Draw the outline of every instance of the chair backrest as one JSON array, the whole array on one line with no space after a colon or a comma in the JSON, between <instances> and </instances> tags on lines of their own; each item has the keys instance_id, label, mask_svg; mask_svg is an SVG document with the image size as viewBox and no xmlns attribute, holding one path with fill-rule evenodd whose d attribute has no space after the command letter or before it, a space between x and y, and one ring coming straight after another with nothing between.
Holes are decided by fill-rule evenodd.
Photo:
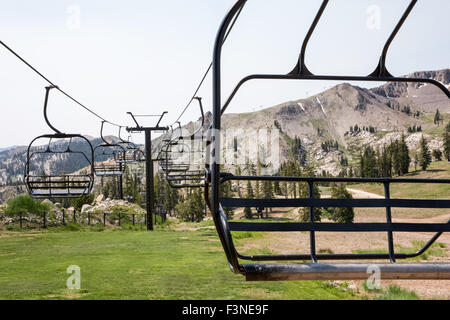
<instances>
[{"instance_id":1,"label":"chair backrest","mask_svg":"<svg viewBox=\"0 0 450 320\"><path fill-rule=\"evenodd\" d=\"M417 179L382 179L378 180L357 178L351 179L330 178L326 180L313 177L275 177L261 176L255 177L235 176L220 171L220 141L221 117L241 87L250 80L326 80L428 83L440 89L450 99L450 92L443 84L433 79L404 77L394 77L388 71L385 64L387 49L417 1L412 0L385 45L377 69L369 76L323 75L313 75L306 66L305 57L307 44L329 1L324 0L304 40L298 62L292 71L287 74L255 74L249 75L240 80L226 100L222 103L221 68L222 47L228 31L246 3L246 0L238 0L225 17L218 31L215 42L212 67L213 73L213 110L211 130L212 136L208 145L209 168L207 173L208 179L205 189L205 196L212 212L215 225L230 267L233 272L251 275L246 278L261 280L288 280L305 273L304 269L291 264L275 266L261 263L250 265L240 264L239 259L263 261L273 260L278 261L303 260L308 259L315 263L320 259L389 259L394 262L398 259L412 257L407 254L399 254L394 251L393 232L434 232L435 234L417 254L419 254L431 246L442 233L450 231L449 223L433 224L415 224L392 223L391 207L424 208L450 208L450 200L442 199L435 200L413 199L391 199L389 185L395 183L450 183L449 179L426 179L422 181ZM231 231L281 232L294 231L306 231L310 233L310 254L245 256L238 253L233 243ZM380 255L376 254L364 255L360 254L320 255L315 252L315 233L320 231L351 232L374 231L387 232L388 240L388 253ZM222 183L233 180L286 181L307 183L309 197L300 199L233 199L221 197L220 188ZM223 209L225 207L308 207L309 223L262 223L228 222ZM320 182L347 182L384 183L385 195L384 199L315 199L313 195L314 184ZM315 223L313 209L318 207L383 207L386 211L386 223L372 224L368 223L340 224ZM436 277L450 278L450 264L446 264L441 271L437 272L438 268L431 265L426 271L411 266L413 272L398 272L395 276L416 278L425 277L432 274ZM324 268L330 278L334 268ZM335 269L334 277L338 278L339 269ZM391 276L396 272L389 269ZM400 270L401 266L395 270Z\"/></svg>"},{"instance_id":2,"label":"chair backrest","mask_svg":"<svg viewBox=\"0 0 450 320\"><path fill-rule=\"evenodd\" d=\"M24 180L30 195L35 198L69 198L78 197L89 194L92 190L94 179L93 156L93 147L89 140L83 136L78 134L60 134L52 134L42 135L32 140L27 150L27 157L25 168ZM57 161L75 163L71 170L63 170L64 166L58 165ZM44 149L34 146L36 142L43 139L48 139L48 143ZM83 147L74 148L74 139L77 139L77 144L81 144ZM65 159L54 159L55 155L60 155L65 156ZM54 141L69 140L66 146L63 144ZM47 162L44 167L41 166L42 162ZM34 161L38 161L38 166L34 165ZM83 168L85 172L78 173ZM49 171L44 171L46 167ZM44 170L39 173L38 170ZM50 165L53 161L54 165Z\"/></svg>"}]
</instances>

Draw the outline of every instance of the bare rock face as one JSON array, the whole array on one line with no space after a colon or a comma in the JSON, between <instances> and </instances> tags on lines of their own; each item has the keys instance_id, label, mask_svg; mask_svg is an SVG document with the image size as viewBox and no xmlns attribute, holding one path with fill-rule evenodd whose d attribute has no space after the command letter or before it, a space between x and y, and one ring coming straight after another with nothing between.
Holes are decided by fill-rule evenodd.
<instances>
[{"instance_id":1,"label":"bare rock face","mask_svg":"<svg viewBox=\"0 0 450 320\"><path fill-rule=\"evenodd\" d=\"M82 206L81 213L84 213L88 211L92 208L92 206L88 204L85 204Z\"/></svg>"},{"instance_id":2,"label":"bare rock face","mask_svg":"<svg viewBox=\"0 0 450 320\"><path fill-rule=\"evenodd\" d=\"M58 208L62 208L62 204L60 203L55 203L54 205Z\"/></svg>"},{"instance_id":3,"label":"bare rock face","mask_svg":"<svg viewBox=\"0 0 450 320\"><path fill-rule=\"evenodd\" d=\"M73 207L71 207L66 210L66 214L72 216L74 214L75 210L75 208Z\"/></svg>"},{"instance_id":4,"label":"bare rock face","mask_svg":"<svg viewBox=\"0 0 450 320\"><path fill-rule=\"evenodd\" d=\"M97 201L103 198L98 196L93 205L86 204L82 206L81 213L86 213L84 214L95 212L102 212L111 213L113 209L119 207L123 207L124 212L130 212L130 210L135 212L135 214L145 214L145 210L139 206L133 203L129 203L128 201L124 200L117 200L107 199L103 201Z\"/></svg>"},{"instance_id":5,"label":"bare rock face","mask_svg":"<svg viewBox=\"0 0 450 320\"><path fill-rule=\"evenodd\" d=\"M95 202L95 204L98 204L102 202L102 200L103 202L105 198L103 194L100 194L100 195L96 197Z\"/></svg>"},{"instance_id":6,"label":"bare rock face","mask_svg":"<svg viewBox=\"0 0 450 320\"><path fill-rule=\"evenodd\" d=\"M53 205L53 202L48 199L46 199L41 202L44 204L46 204Z\"/></svg>"}]
</instances>

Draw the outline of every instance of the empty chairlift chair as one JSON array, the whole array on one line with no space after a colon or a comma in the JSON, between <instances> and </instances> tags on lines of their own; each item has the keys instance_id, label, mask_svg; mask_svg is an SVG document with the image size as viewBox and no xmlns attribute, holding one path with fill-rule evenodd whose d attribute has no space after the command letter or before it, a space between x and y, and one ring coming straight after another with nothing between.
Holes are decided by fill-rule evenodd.
<instances>
[{"instance_id":1,"label":"empty chairlift chair","mask_svg":"<svg viewBox=\"0 0 450 320\"><path fill-rule=\"evenodd\" d=\"M133 142L122 139L121 135L121 131L122 127L119 127L119 145L123 146L124 151L114 152L114 159L116 163L129 164L136 164L145 161L145 155L143 151L135 144Z\"/></svg>"},{"instance_id":2,"label":"empty chairlift chair","mask_svg":"<svg viewBox=\"0 0 450 320\"><path fill-rule=\"evenodd\" d=\"M450 179L375 178L371 179L357 178L276 177L272 176L238 176L220 171L220 163L214 159L214 155L219 158L219 137L214 136L206 152L211 158L209 162L211 166L208 182L210 186L205 187L207 201L211 209L216 228L232 272L243 274L249 280L368 279L370 268L379 268L382 279L450 279L450 263L428 263L398 262L399 260L418 256L427 250L438 238L444 232L450 231L450 223L392 223L391 208L450 208L450 200L406 199L391 199L390 188L392 184L402 183L413 184L419 183L442 184L450 184ZM299 60L295 68L289 74L253 74L242 79L233 90L228 100L222 103L221 78L221 56L224 37L234 16L238 14L247 1L238 0L226 16L219 29L214 48L213 65L213 121L212 128L214 133L220 132L222 115L241 86L248 81L256 79L326 80L400 82L427 83L437 87L450 99L450 91L439 82L432 79L395 77L388 72L385 65L386 53L390 44L416 2L412 1L405 12L386 43L377 70L368 76L345 76L313 75L305 66L305 54L307 43L329 1L324 0L311 26L303 43ZM234 244L231 231L276 232L308 232L310 236L309 252L303 253L260 255L244 255L238 252ZM277 198L261 199L223 198L220 194L220 187L223 182L239 180L275 181L302 182L307 184L310 196L300 199L281 199ZM386 253L350 253L344 254L316 253L316 232L385 232L387 236ZM308 207L309 223L295 223L271 222L267 223L239 222L228 222L223 207ZM380 183L384 185L384 199L317 199L313 197L314 185L323 182L341 182ZM322 207L385 208L386 218L385 223L321 223L315 222L313 209ZM393 232L424 232L435 233L418 252L410 254L394 250ZM354 263L355 260L384 260L387 262L371 263ZM327 263L327 261L347 260L347 263Z\"/></svg>"},{"instance_id":3,"label":"empty chairlift chair","mask_svg":"<svg viewBox=\"0 0 450 320\"><path fill-rule=\"evenodd\" d=\"M94 169L95 175L107 177L108 176L122 176L124 172L125 168L125 164L124 160L125 150L122 146L116 143L111 143L107 142L103 135L104 121L102 121L100 133L101 138L103 143L99 145L94 148ZM118 158L122 161L117 161Z\"/></svg>"},{"instance_id":4,"label":"empty chairlift chair","mask_svg":"<svg viewBox=\"0 0 450 320\"><path fill-rule=\"evenodd\" d=\"M91 192L94 181L93 158L93 148L91 142L86 138L79 134L70 134L62 133L50 124L47 115L47 106L49 98L49 92L56 86L48 86L46 90L44 106L44 117L47 124L56 133L42 135L32 140L27 150L24 180L30 196L37 199L50 198L75 198L87 195ZM70 169L76 171L71 173L66 171L61 165L64 161L74 163ZM47 141L46 145L42 148L41 141Z\"/></svg>"},{"instance_id":5,"label":"empty chairlift chair","mask_svg":"<svg viewBox=\"0 0 450 320\"><path fill-rule=\"evenodd\" d=\"M185 136L182 134L181 125L178 126L179 133L172 139L168 140L163 152L166 160L160 162L160 167L165 174L165 178L172 188L184 188L188 187L192 188L203 187L205 179L205 172L204 168L205 164L204 158L203 129L205 120L201 98L195 97L199 104L201 116L201 121L197 129L193 128L193 133Z\"/></svg>"}]
</instances>

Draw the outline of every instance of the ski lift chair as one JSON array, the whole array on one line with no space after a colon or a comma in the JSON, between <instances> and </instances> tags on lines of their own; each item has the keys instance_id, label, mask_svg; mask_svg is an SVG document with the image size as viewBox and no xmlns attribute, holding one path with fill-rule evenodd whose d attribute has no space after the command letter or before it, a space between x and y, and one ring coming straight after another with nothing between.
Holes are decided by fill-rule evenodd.
<instances>
[{"instance_id":1,"label":"ski lift chair","mask_svg":"<svg viewBox=\"0 0 450 320\"><path fill-rule=\"evenodd\" d=\"M190 167L189 159L188 154L189 156L189 147L184 143L183 143L179 141L175 144L170 144L166 147L165 156L166 156L165 160L160 162L160 166L163 171L167 174L174 173L184 173L188 171ZM177 149L179 150L172 150Z\"/></svg>"},{"instance_id":2,"label":"ski lift chair","mask_svg":"<svg viewBox=\"0 0 450 320\"><path fill-rule=\"evenodd\" d=\"M179 122L179 130L180 134L174 139L168 141L164 153L166 160L161 163L162 169L166 174L166 179L172 188L182 188L191 187L189 188L204 187L205 171L200 167L204 167L203 127L205 122L203 107L201 97L194 97L194 99L198 101L201 115L201 122L199 126L192 134L185 136L182 135L181 126ZM180 160L175 154L181 155ZM174 147L177 152L173 152Z\"/></svg>"},{"instance_id":3,"label":"ski lift chair","mask_svg":"<svg viewBox=\"0 0 450 320\"><path fill-rule=\"evenodd\" d=\"M111 143L107 142L103 135L104 121L102 121L100 133L101 138L103 143L99 145L94 148L94 171L96 176L101 176L105 177L112 176L122 176L124 172L125 168L125 159L124 161L125 150L122 146L116 143Z\"/></svg>"},{"instance_id":4,"label":"ski lift chair","mask_svg":"<svg viewBox=\"0 0 450 320\"><path fill-rule=\"evenodd\" d=\"M42 135L32 140L27 149L27 158L25 166L25 170L24 179L29 195L35 199L54 198L75 198L90 194L94 181L94 175L93 164L94 154L91 142L86 138L79 134L69 134L63 133L55 128L49 121L47 115L47 108L50 90L58 87L54 86L48 86L46 90L44 106L44 117L47 124L55 133ZM44 162L44 169L48 161L56 155L60 155L70 157L80 163L79 168L87 167L86 173L68 173L60 168L56 168L55 173L51 171L47 173L39 167L40 163ZM51 146L54 140L62 141L68 140L67 146L61 144L58 150L56 145ZM49 140L44 148L34 146L43 140ZM82 145L75 148L73 145L75 140ZM35 174L37 170L42 170L43 173Z\"/></svg>"},{"instance_id":5,"label":"ski lift chair","mask_svg":"<svg viewBox=\"0 0 450 320\"><path fill-rule=\"evenodd\" d=\"M145 155L143 151L135 144L129 140L124 140L121 136L121 131L122 127L119 127L119 140L118 144L125 150L123 151L119 151L114 153L114 160L118 163L129 164L133 164L145 161Z\"/></svg>"},{"instance_id":6,"label":"ski lift chair","mask_svg":"<svg viewBox=\"0 0 450 320\"><path fill-rule=\"evenodd\" d=\"M242 274L249 280L326 280L367 279L374 268L378 268L382 279L450 279L450 263L423 262L419 263L405 262L401 264L397 261L418 256L425 252L439 237L442 233L450 231L450 223L392 223L391 208L450 208L450 200L408 199L393 199L390 195L390 185L400 183L415 184L419 183L436 184L450 184L450 179L374 178L328 178L304 177L239 176L220 171L220 163L213 158L219 156L219 134L221 127L221 116L241 86L248 81L256 79L327 80L400 82L427 83L437 87L450 99L450 92L443 84L432 79L422 78L394 77L387 70L385 64L386 54L390 44L415 4L415 0L411 2L386 43L377 68L373 73L367 76L344 76L314 75L305 66L305 52L308 41L329 1L323 2L304 40L299 60L295 68L289 74L253 74L242 79L236 86L227 100L222 105L221 74L221 56L224 37L233 19L242 9L246 1L238 0L229 11L221 25L216 38L213 59L213 130L211 142L206 148L211 168L208 173L208 184L205 188L205 197L212 213L214 222L231 270L235 273ZM306 253L260 255L245 255L238 252L233 241L232 231L273 232L308 232L310 236L310 250ZM280 199L276 198L262 199L225 198L220 195L220 184L233 180L282 181L307 183L310 196L300 199ZM349 253L345 254L317 253L315 242L317 232L386 232L388 245L386 253ZM260 206L268 208L273 207L308 207L309 223L266 222L228 222L223 207L243 208ZM313 197L313 185L324 182L339 182L380 183L384 185L384 199L317 199ZM322 207L377 208L385 208L386 219L385 223L315 223L313 209ZM429 232L434 234L422 248L414 253L405 253L394 250L393 232ZM355 261L368 260L381 260L388 261L378 263L330 262L339 260Z\"/></svg>"}]
</instances>

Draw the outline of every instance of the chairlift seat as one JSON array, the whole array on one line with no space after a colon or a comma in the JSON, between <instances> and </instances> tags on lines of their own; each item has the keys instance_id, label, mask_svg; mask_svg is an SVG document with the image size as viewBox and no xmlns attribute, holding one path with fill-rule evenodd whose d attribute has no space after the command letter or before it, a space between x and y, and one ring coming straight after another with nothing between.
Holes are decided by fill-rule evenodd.
<instances>
[{"instance_id":1,"label":"chairlift seat","mask_svg":"<svg viewBox=\"0 0 450 320\"><path fill-rule=\"evenodd\" d=\"M125 163L116 161L117 154L119 154L123 157L125 151L123 147L117 144L108 144L104 139L105 143L99 145L94 148L94 171L96 176L101 176L105 177L110 176L120 176L124 174L125 168ZM100 161L99 156L110 157L110 161L113 163L105 163L104 160ZM109 149L109 153L107 152ZM102 152L99 151L102 150Z\"/></svg>"},{"instance_id":2,"label":"chairlift seat","mask_svg":"<svg viewBox=\"0 0 450 320\"><path fill-rule=\"evenodd\" d=\"M27 176L26 181L29 191L30 196L34 198L74 198L84 196L89 194L92 188L93 182L94 180L92 175L60 175L58 176Z\"/></svg>"},{"instance_id":3,"label":"chairlift seat","mask_svg":"<svg viewBox=\"0 0 450 320\"><path fill-rule=\"evenodd\" d=\"M90 141L83 136L78 134L59 134L49 134L40 136L34 139L30 144L27 151L27 160L25 170L24 180L30 196L37 199L46 198L75 198L90 194L94 183L94 173L92 164L93 158L93 149ZM32 164L35 158L39 156L46 156L50 154L72 154L77 155L84 159L88 168L88 173L84 174L75 174L61 173L44 175L36 173L32 171ZM51 149L51 143L52 139L70 139L68 146L65 150L57 151ZM75 137L85 142L88 152L70 150L70 144ZM36 141L47 138L49 141L45 150L40 149L34 150L32 148Z\"/></svg>"}]
</instances>

